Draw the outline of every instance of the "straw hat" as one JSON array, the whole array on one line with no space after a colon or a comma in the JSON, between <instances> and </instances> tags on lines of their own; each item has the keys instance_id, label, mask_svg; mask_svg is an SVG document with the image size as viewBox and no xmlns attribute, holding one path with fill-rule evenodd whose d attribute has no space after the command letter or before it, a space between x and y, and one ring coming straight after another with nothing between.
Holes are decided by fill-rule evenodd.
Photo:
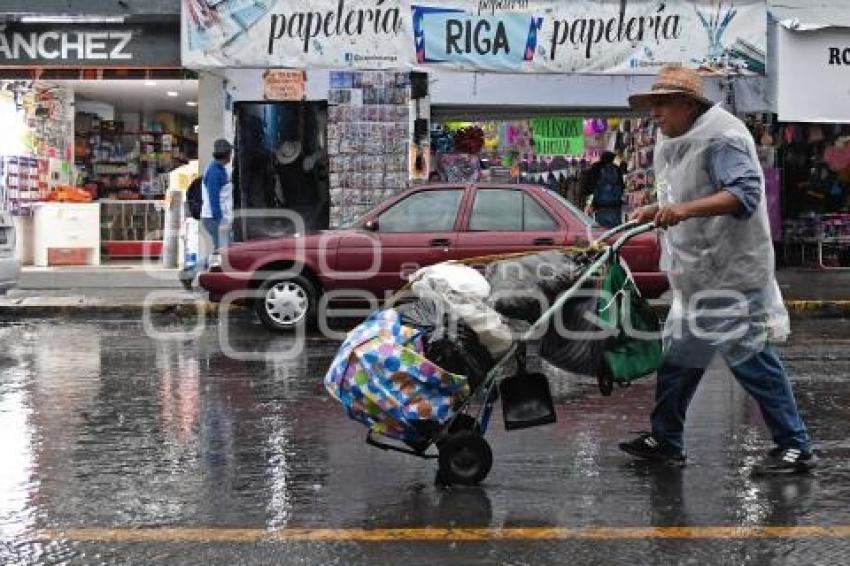
<instances>
[{"instance_id":1,"label":"straw hat","mask_svg":"<svg viewBox=\"0 0 850 566\"><path fill-rule=\"evenodd\" d=\"M275 154L277 159L280 164L285 165L292 163L299 157L302 149L300 141L285 141L280 144Z\"/></svg>"},{"instance_id":2,"label":"straw hat","mask_svg":"<svg viewBox=\"0 0 850 566\"><path fill-rule=\"evenodd\" d=\"M668 66L661 69L650 92L636 94L629 97L629 104L633 109L644 110L651 107L655 100L660 97L675 95L685 95L707 106L713 106L713 102L704 95L703 81L700 75L695 71L689 68L674 66Z\"/></svg>"}]
</instances>

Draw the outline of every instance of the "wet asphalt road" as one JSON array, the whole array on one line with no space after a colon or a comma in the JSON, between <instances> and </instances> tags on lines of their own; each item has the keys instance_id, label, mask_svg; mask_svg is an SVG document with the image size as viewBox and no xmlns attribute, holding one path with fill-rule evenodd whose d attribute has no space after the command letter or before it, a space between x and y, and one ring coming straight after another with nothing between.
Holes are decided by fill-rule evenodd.
<instances>
[{"instance_id":1,"label":"wet asphalt road","mask_svg":"<svg viewBox=\"0 0 850 566\"><path fill-rule=\"evenodd\" d=\"M339 405L325 394L321 379L339 343L310 336L302 353L284 357L295 338L270 335L252 322L235 321L223 335L216 326L205 326L195 338L160 340L149 338L141 322L115 320L92 323L44 321L0 326L0 564L102 563L253 564L497 564L850 564L850 348L850 323L833 320L799 321L793 342L782 350L795 384L799 403L816 441L822 466L814 476L753 480L747 470L770 446L758 412L722 366L711 370L692 405L688 434L690 465L682 471L635 464L617 450L615 443L646 427L655 381L649 380L602 399L591 380L550 372L559 418L557 425L506 434L497 411L488 437L496 459L493 470L482 487L445 489L434 486L436 464L367 447L362 426L347 419ZM172 331L182 329L165 319L157 329Z\"/></svg>"}]
</instances>

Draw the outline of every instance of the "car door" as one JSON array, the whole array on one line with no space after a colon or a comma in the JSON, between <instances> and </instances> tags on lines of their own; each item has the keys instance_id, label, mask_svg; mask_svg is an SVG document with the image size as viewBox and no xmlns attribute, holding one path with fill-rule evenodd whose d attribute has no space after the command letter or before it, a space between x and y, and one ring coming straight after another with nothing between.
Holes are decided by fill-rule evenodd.
<instances>
[{"instance_id":1,"label":"car door","mask_svg":"<svg viewBox=\"0 0 850 566\"><path fill-rule=\"evenodd\" d=\"M467 220L458 236L457 251L458 257L467 258L548 248L567 244L568 231L560 219L546 209L531 191L514 188L502 188L480 187L475 189Z\"/></svg>"},{"instance_id":2,"label":"car door","mask_svg":"<svg viewBox=\"0 0 850 566\"><path fill-rule=\"evenodd\" d=\"M337 278L345 280L347 288L364 289L383 297L384 292L397 290L407 282L407 276L419 268L455 258L456 252L458 216L465 192L465 188L435 188L411 192L408 196L398 201L375 217L372 222L372 230L366 230L342 239L337 251Z\"/></svg>"}]
</instances>

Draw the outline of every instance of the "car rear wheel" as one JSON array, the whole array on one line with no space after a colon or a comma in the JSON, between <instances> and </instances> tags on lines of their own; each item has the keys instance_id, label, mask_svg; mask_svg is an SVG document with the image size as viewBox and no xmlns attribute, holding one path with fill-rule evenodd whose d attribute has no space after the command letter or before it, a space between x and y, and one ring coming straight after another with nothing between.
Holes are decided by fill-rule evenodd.
<instances>
[{"instance_id":1,"label":"car rear wheel","mask_svg":"<svg viewBox=\"0 0 850 566\"><path fill-rule=\"evenodd\" d=\"M310 280L302 276L297 276L290 278L271 278L261 284L255 306L256 313L263 324L270 329L277 331L287 331L303 325L311 325L315 320L315 313L318 294L316 287Z\"/></svg>"}]
</instances>

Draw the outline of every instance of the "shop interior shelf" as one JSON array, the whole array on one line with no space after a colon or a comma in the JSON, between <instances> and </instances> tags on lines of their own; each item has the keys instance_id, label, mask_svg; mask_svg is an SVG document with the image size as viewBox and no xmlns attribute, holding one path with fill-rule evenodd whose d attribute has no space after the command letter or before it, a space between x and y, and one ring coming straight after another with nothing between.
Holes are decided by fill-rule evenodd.
<instances>
[{"instance_id":1,"label":"shop interior shelf","mask_svg":"<svg viewBox=\"0 0 850 566\"><path fill-rule=\"evenodd\" d=\"M158 256L161 252L161 246L152 244L162 241L162 234L164 227L164 201L137 200L126 200L102 199L101 204L101 239L104 243L103 246L109 255L115 257L119 256L127 257Z\"/></svg>"}]
</instances>

